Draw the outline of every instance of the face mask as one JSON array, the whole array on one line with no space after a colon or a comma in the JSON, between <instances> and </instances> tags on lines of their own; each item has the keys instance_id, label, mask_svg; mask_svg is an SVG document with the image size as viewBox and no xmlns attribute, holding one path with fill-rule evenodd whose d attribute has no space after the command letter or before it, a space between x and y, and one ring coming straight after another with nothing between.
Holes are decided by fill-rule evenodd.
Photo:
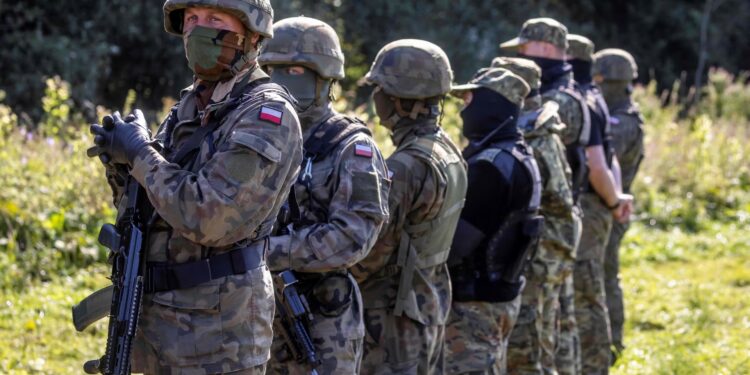
<instances>
[{"instance_id":1,"label":"face mask","mask_svg":"<svg viewBox=\"0 0 750 375\"><path fill-rule=\"evenodd\" d=\"M319 92L317 87L319 79L317 74L310 69L304 68L304 73L300 74L294 74L290 73L289 66L279 66L273 68L270 75L273 82L284 86L289 90L298 102L298 106L304 111L309 109L316 104L327 104L330 88L332 81L328 80L321 80L322 86Z\"/></svg>"},{"instance_id":2,"label":"face mask","mask_svg":"<svg viewBox=\"0 0 750 375\"><path fill-rule=\"evenodd\" d=\"M395 125L393 118L396 111L395 102L378 86L373 92L372 98L375 106L375 110L380 120L380 124L388 129L392 129Z\"/></svg>"},{"instance_id":3,"label":"face mask","mask_svg":"<svg viewBox=\"0 0 750 375\"><path fill-rule=\"evenodd\" d=\"M197 26L184 36L184 43L189 67L199 79L207 81L219 81L229 79L248 67L257 57L257 49L251 46L244 35L225 30Z\"/></svg>"},{"instance_id":4,"label":"face mask","mask_svg":"<svg viewBox=\"0 0 750 375\"><path fill-rule=\"evenodd\" d=\"M493 131L507 119L511 116L518 118L520 108L493 90L485 88L472 89L472 99L469 105L460 112L463 122L463 127L462 132L465 137L471 140L480 140ZM508 134L515 134L517 131L514 125L514 121L504 127L508 129ZM499 133L505 133L505 129L499 131Z\"/></svg>"},{"instance_id":5,"label":"face mask","mask_svg":"<svg viewBox=\"0 0 750 375\"><path fill-rule=\"evenodd\" d=\"M610 104L614 104L618 102L622 101L626 99L631 96L632 90L632 84L628 82L624 81L602 81L599 85L601 91L606 101Z\"/></svg>"}]
</instances>

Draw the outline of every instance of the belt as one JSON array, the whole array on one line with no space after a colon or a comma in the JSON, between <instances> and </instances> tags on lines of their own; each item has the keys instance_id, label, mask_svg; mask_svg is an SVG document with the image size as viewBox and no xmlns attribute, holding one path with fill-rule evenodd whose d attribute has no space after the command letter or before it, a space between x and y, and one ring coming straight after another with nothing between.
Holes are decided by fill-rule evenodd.
<instances>
[{"instance_id":1,"label":"belt","mask_svg":"<svg viewBox=\"0 0 750 375\"><path fill-rule=\"evenodd\" d=\"M160 262L150 262L146 264L145 280L144 285L145 293L161 292L195 287L210 281L228 276L242 274L265 265L264 253L268 241L257 242L252 245L196 261L177 264L168 264Z\"/></svg>"}]
</instances>

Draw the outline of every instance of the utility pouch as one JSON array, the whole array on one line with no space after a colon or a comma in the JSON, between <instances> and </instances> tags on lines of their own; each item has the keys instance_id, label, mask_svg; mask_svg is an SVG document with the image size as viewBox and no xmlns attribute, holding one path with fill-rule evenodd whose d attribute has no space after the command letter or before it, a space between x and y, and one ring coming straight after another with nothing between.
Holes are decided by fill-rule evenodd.
<instances>
[{"instance_id":1,"label":"utility pouch","mask_svg":"<svg viewBox=\"0 0 750 375\"><path fill-rule=\"evenodd\" d=\"M335 317L339 316L351 306L353 298L352 296L354 287L350 278L345 274L335 273L324 277L314 285L310 293L310 299L314 310L324 316L329 317Z\"/></svg>"}]
</instances>

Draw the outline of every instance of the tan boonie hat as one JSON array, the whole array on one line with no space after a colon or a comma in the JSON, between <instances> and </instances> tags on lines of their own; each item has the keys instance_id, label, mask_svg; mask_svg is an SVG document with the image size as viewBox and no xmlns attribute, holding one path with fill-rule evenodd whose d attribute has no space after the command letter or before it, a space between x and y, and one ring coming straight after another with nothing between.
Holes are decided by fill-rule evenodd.
<instances>
[{"instance_id":1,"label":"tan boonie hat","mask_svg":"<svg viewBox=\"0 0 750 375\"><path fill-rule=\"evenodd\" d=\"M529 85L519 76L506 69L500 68L483 68L477 72L475 76L469 83L462 85L454 86L450 94L461 98L463 92L484 87L492 90L498 93L517 106L521 107L526 97L530 91Z\"/></svg>"},{"instance_id":2,"label":"tan boonie hat","mask_svg":"<svg viewBox=\"0 0 750 375\"><path fill-rule=\"evenodd\" d=\"M501 68L506 69L519 76L529 85L532 90L536 90L540 88L541 84L541 69L534 61L522 58L504 57L497 57L492 61L491 68Z\"/></svg>"},{"instance_id":3,"label":"tan boonie hat","mask_svg":"<svg viewBox=\"0 0 750 375\"><path fill-rule=\"evenodd\" d=\"M534 18L526 21L523 25L518 37L500 44L500 48L507 49L515 49L520 46L531 41L545 42L550 43L563 50L567 50L567 28L561 23L551 18Z\"/></svg>"},{"instance_id":4,"label":"tan boonie hat","mask_svg":"<svg viewBox=\"0 0 750 375\"><path fill-rule=\"evenodd\" d=\"M574 59L584 61L592 62L594 53L595 47L594 43L589 39L583 36L574 34L569 34L567 37L568 45L569 45L566 53L569 59Z\"/></svg>"}]
</instances>

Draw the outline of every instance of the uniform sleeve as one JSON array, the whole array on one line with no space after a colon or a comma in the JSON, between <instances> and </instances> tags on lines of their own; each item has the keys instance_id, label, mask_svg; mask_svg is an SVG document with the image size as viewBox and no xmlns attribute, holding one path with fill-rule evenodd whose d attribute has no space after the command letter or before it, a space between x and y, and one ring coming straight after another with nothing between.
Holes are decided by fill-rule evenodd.
<instances>
[{"instance_id":1,"label":"uniform sleeve","mask_svg":"<svg viewBox=\"0 0 750 375\"><path fill-rule=\"evenodd\" d=\"M368 256L353 266L350 270L358 282L362 282L378 272L385 266L390 263L391 259L398 248L402 230L409 217L423 215L422 211L429 210L430 201L434 200L435 195L428 192L437 192L437 182L426 164L402 151L394 155L387 160L392 182L388 200L389 210L389 220L382 230L376 243ZM426 192L424 195L419 192Z\"/></svg>"},{"instance_id":2,"label":"uniform sleeve","mask_svg":"<svg viewBox=\"0 0 750 375\"><path fill-rule=\"evenodd\" d=\"M388 193L387 173L385 162L372 141L368 140L350 144L341 151L338 172L332 177L338 180L328 207L328 221L291 229L288 235L272 237L268 262L269 267L273 272L289 268L303 272L323 272L350 267L365 257L376 241L381 228L388 216L386 204ZM371 158L354 154L356 145L368 145L373 151Z\"/></svg>"},{"instance_id":3,"label":"uniform sleeve","mask_svg":"<svg viewBox=\"0 0 750 375\"><path fill-rule=\"evenodd\" d=\"M296 116L289 105L280 104L277 108L284 112L282 124L277 124L259 120L258 110L250 110L238 120L227 140L219 146L214 155L195 173L182 169L179 165L169 162L152 147L140 153L136 159L131 174L146 189L149 199L157 212L177 233L191 241L210 247L226 246L247 238L248 228L257 228L270 213L287 178L292 162L286 159L282 161L282 149L286 150L286 157L299 154L290 150L300 148L301 140Z\"/></svg>"},{"instance_id":4,"label":"uniform sleeve","mask_svg":"<svg viewBox=\"0 0 750 375\"><path fill-rule=\"evenodd\" d=\"M571 96L558 90L555 94L549 97L545 97L546 100L552 100L559 104L558 112L561 120L566 126L566 128L563 133L563 142L566 144L573 144L578 138L582 129L583 123L583 109L580 102Z\"/></svg>"}]
</instances>

